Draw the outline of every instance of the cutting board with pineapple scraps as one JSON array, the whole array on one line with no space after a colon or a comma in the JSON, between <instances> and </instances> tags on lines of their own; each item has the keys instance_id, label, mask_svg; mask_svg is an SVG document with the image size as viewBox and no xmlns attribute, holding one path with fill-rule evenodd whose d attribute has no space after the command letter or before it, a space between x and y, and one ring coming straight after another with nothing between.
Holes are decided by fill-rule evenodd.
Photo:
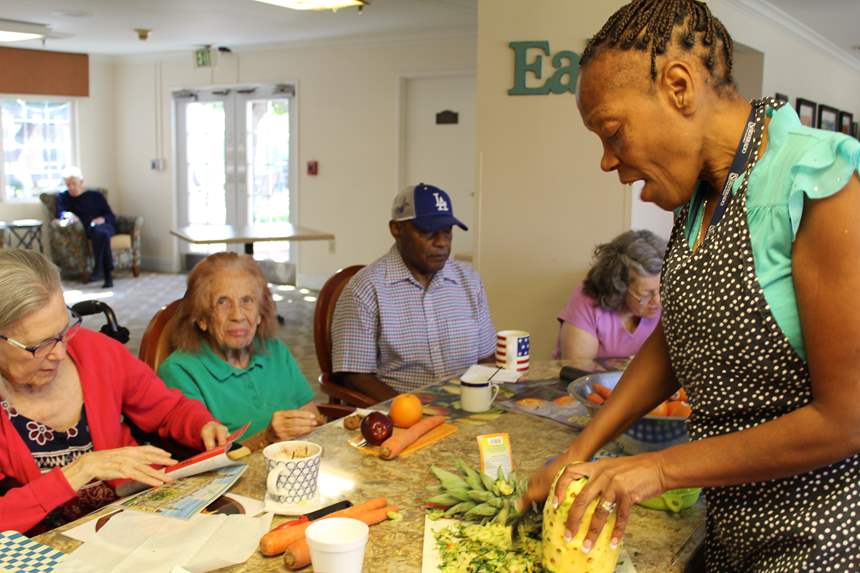
<instances>
[{"instance_id":1,"label":"cutting board with pineapple scraps","mask_svg":"<svg viewBox=\"0 0 860 573\"><path fill-rule=\"evenodd\" d=\"M432 520L425 516L422 562L422 573L439 573L441 570L441 557L436 542L434 534L437 531L462 522L461 520L447 519L442 519ZM636 573L636 569L626 550L622 547L619 560L614 573Z\"/></svg>"}]
</instances>

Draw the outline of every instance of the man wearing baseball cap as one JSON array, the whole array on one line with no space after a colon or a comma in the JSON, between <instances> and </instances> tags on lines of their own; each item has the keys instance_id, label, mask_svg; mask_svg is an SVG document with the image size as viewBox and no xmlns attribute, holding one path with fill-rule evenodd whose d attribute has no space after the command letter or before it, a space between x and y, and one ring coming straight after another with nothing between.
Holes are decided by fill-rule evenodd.
<instances>
[{"instance_id":1,"label":"man wearing baseball cap","mask_svg":"<svg viewBox=\"0 0 860 573\"><path fill-rule=\"evenodd\" d=\"M400 191L394 198L389 230L396 243L389 252L357 273L345 288L338 301L333 320L333 370L344 384L382 401L395 395L458 376L470 366L492 356L495 349L495 334L482 281L471 266L450 259L453 225L468 230L454 215L452 202L446 192L436 186L420 183Z\"/></svg>"}]
</instances>

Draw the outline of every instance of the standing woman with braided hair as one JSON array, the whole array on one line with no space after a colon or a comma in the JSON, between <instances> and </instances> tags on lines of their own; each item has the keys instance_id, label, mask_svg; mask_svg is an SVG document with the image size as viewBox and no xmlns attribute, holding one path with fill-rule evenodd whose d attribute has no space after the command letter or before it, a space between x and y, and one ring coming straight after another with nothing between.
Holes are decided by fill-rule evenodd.
<instances>
[{"instance_id":1,"label":"standing woman with braided hair","mask_svg":"<svg viewBox=\"0 0 860 573\"><path fill-rule=\"evenodd\" d=\"M606 405L559 458L532 477L524 502L549 498L556 504L570 481L585 476L590 479L572 506L567 521L569 533L577 531L589 502L600 499L581 550L589 551L612 510L618 511L612 542L621 540L634 503L677 487L705 487L707 504L706 570L719 573L748 572L846 571L860 568L860 309L855 303L860 283L860 142L845 135L803 127L792 109L770 99L745 102L732 81L732 39L704 3L692 0L636 0L618 10L588 44L581 61L577 104L585 124L603 143L602 170L617 171L621 182L645 181L640 197L676 214L662 274L663 319L626 371ZM692 442L658 452L588 463L597 450L683 386L694 410L688 424ZM564 467L556 491L549 492L551 480Z\"/></svg>"}]
</instances>

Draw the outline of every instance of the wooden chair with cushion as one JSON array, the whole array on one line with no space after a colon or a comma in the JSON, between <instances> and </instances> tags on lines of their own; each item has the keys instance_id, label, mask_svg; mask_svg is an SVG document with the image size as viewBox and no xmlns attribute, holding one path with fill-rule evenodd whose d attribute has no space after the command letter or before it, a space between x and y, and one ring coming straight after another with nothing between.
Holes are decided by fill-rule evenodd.
<instances>
[{"instance_id":1,"label":"wooden chair with cushion","mask_svg":"<svg viewBox=\"0 0 860 573\"><path fill-rule=\"evenodd\" d=\"M340 270L328 279L318 294L314 316L314 340L317 357L321 372L319 379L321 390L328 395L332 404L346 404L357 407L366 407L376 404L377 400L359 391L347 387L340 382L332 371L332 340L331 331L334 313L337 301L349 281L364 265L354 265Z\"/></svg>"},{"instance_id":2,"label":"wooden chair with cushion","mask_svg":"<svg viewBox=\"0 0 860 573\"><path fill-rule=\"evenodd\" d=\"M182 299L177 299L160 309L149 322L141 340L139 352L139 358L157 372L159 365L171 354L175 348L172 341L172 337ZM342 405L318 405L317 406L321 414L331 421L352 413L355 408Z\"/></svg>"}]
</instances>

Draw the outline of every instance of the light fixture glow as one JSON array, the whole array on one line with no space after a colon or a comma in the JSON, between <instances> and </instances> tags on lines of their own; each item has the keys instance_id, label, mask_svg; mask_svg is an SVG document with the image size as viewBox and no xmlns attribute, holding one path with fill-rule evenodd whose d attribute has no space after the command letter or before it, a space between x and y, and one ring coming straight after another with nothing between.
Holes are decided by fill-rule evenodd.
<instances>
[{"instance_id":1,"label":"light fixture glow","mask_svg":"<svg viewBox=\"0 0 860 573\"><path fill-rule=\"evenodd\" d=\"M36 39L44 37L49 33L49 29L46 25L10 20L4 20L0 19L0 42L15 42Z\"/></svg>"},{"instance_id":2,"label":"light fixture glow","mask_svg":"<svg viewBox=\"0 0 860 573\"><path fill-rule=\"evenodd\" d=\"M352 7L361 7L370 3L368 0L257 0L255 1L297 10L337 10L341 8Z\"/></svg>"}]
</instances>

